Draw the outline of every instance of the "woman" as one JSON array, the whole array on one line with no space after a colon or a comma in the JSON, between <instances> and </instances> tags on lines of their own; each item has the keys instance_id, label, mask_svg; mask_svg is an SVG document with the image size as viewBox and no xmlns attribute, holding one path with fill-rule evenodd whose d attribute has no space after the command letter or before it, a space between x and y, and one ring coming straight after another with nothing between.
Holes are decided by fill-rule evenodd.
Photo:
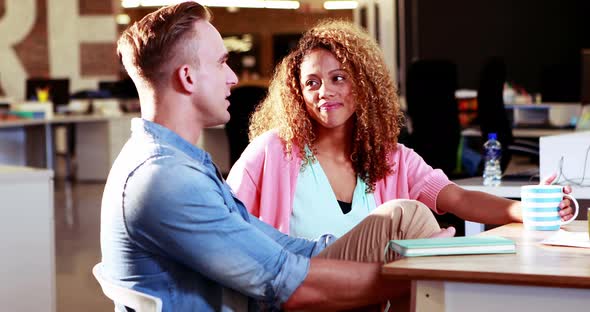
<instances>
[{"instance_id":1,"label":"woman","mask_svg":"<svg viewBox=\"0 0 590 312\"><path fill-rule=\"evenodd\" d=\"M499 224L522 221L518 202L479 192L467 191L450 182L441 170L431 168L412 150L397 142L402 118L395 87L384 62L382 53L373 39L350 23L339 21L327 21L319 24L304 34L297 47L279 65L271 82L268 96L259 107L251 119L250 136L253 140L229 173L228 183L252 213L287 234L314 239L325 233L341 236L359 222L378 206L393 199L412 199L421 202L437 213L451 212L464 219L489 224ZM561 214L564 219L571 219L572 213L568 200L563 200Z\"/></svg>"}]
</instances>

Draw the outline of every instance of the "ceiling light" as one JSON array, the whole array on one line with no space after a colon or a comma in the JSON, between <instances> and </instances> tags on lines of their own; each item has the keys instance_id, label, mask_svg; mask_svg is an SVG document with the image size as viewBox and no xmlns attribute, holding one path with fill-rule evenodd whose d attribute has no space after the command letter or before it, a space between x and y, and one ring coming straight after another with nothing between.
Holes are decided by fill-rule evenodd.
<instances>
[{"instance_id":1,"label":"ceiling light","mask_svg":"<svg viewBox=\"0 0 590 312\"><path fill-rule=\"evenodd\" d=\"M264 1L265 8L274 9L297 9L301 6L300 5L299 1L272 1L266 0L268 1Z\"/></svg>"},{"instance_id":2,"label":"ceiling light","mask_svg":"<svg viewBox=\"0 0 590 312\"><path fill-rule=\"evenodd\" d=\"M284 9L298 9L300 5L299 1L290 1L268 0L200 0L199 3L209 7L225 7L248 8L261 8ZM186 1L180 0L122 0L122 5L124 8L128 8L156 6L162 6L180 3Z\"/></svg>"},{"instance_id":3,"label":"ceiling light","mask_svg":"<svg viewBox=\"0 0 590 312\"><path fill-rule=\"evenodd\" d=\"M139 7L141 3L140 4L140 0L122 0L122 7L125 8L132 8Z\"/></svg>"},{"instance_id":4,"label":"ceiling light","mask_svg":"<svg viewBox=\"0 0 590 312\"><path fill-rule=\"evenodd\" d=\"M264 8L264 1L258 0L202 0L197 2L201 4L210 7L229 7L250 8Z\"/></svg>"},{"instance_id":5,"label":"ceiling light","mask_svg":"<svg viewBox=\"0 0 590 312\"><path fill-rule=\"evenodd\" d=\"M325 1L323 5L325 10L333 10L352 9L356 9L358 6L358 1Z\"/></svg>"},{"instance_id":6,"label":"ceiling light","mask_svg":"<svg viewBox=\"0 0 590 312\"><path fill-rule=\"evenodd\" d=\"M125 14L117 14L116 17L116 23L120 25L126 25L130 23L130 19L129 15Z\"/></svg>"}]
</instances>

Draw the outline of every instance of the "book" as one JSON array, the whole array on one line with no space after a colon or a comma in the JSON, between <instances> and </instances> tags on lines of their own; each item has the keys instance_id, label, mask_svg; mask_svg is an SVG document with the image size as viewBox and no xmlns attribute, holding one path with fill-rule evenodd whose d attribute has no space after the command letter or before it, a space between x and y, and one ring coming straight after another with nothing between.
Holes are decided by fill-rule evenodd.
<instances>
[{"instance_id":1,"label":"book","mask_svg":"<svg viewBox=\"0 0 590 312\"><path fill-rule=\"evenodd\" d=\"M500 236L467 236L463 237L439 238L406 239L408 240L390 240L389 247L401 256L411 257L422 256L451 255L486 254L516 253L516 247L514 241Z\"/></svg>"}]
</instances>

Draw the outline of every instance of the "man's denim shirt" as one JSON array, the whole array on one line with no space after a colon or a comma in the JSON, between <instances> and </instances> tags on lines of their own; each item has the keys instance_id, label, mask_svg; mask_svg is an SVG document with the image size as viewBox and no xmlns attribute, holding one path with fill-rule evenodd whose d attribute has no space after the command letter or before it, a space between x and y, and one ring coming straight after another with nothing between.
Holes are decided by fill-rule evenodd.
<instances>
[{"instance_id":1,"label":"man's denim shirt","mask_svg":"<svg viewBox=\"0 0 590 312\"><path fill-rule=\"evenodd\" d=\"M308 272L311 257L323 250L332 238L329 234L316 241L292 238L283 234L249 214L242 203L232 195L230 188L218 174L209 154L186 141L169 129L142 119L133 119L132 124L132 135L115 162L108 178L102 200L101 240L103 271L107 278L119 284L161 298L163 302L163 311L224 311L257 309L257 302L272 310L280 308L302 282ZM247 306L235 307L236 294ZM253 299L248 306L245 296Z\"/></svg>"}]
</instances>

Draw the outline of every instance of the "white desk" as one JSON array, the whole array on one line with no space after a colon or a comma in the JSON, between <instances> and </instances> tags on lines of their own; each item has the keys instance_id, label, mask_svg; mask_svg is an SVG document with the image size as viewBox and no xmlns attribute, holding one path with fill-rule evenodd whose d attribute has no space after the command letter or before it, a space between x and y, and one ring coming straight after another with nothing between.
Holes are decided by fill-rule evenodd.
<instances>
[{"instance_id":1,"label":"white desk","mask_svg":"<svg viewBox=\"0 0 590 312\"><path fill-rule=\"evenodd\" d=\"M509 238L516 242L516 254L417 257L400 259L385 265L382 270L384 277L395 279L412 280L412 295L413 311L444 312L502 311L522 312L527 311L543 312L568 311L586 311L590 305L590 249L550 246L539 244L542 240L556 232L549 231L525 231L521 224L510 224L485 232L480 235L497 235ZM587 223L583 221L577 221L563 228L569 231L580 232L587 232Z\"/></svg>"},{"instance_id":2,"label":"white desk","mask_svg":"<svg viewBox=\"0 0 590 312\"><path fill-rule=\"evenodd\" d=\"M513 128L512 133L515 138L538 138L542 136L558 135L559 134L573 133L576 130L571 129L545 128ZM464 137L481 137L481 132L479 128L469 128L462 130L461 135Z\"/></svg>"},{"instance_id":3,"label":"white desk","mask_svg":"<svg viewBox=\"0 0 590 312\"><path fill-rule=\"evenodd\" d=\"M520 199L520 189L522 185L539 184L535 182L517 181L502 181L501 185L496 187L490 186L483 186L483 177L475 177L471 178L455 180L453 182L465 189L469 190L485 192L491 194L502 197ZM590 199L590 187L582 187L574 186L572 194L576 199Z\"/></svg>"},{"instance_id":4,"label":"white desk","mask_svg":"<svg viewBox=\"0 0 590 312\"><path fill-rule=\"evenodd\" d=\"M54 169L55 143L54 132L55 128L61 126L75 127L77 132L81 133L83 140L87 131L94 131L93 124L101 124L109 126L110 123L120 124L127 123L126 127L129 129L128 122L134 115L108 116L94 114L96 115L56 115L50 118L38 119L24 119L12 121L4 121L0 122L0 135L6 142L10 142L10 146L4 142L0 148L2 155L0 159L4 164L38 167L44 167L50 169ZM100 148L109 150L110 145L100 145ZM94 162L96 162L96 156Z\"/></svg>"},{"instance_id":5,"label":"white desk","mask_svg":"<svg viewBox=\"0 0 590 312\"><path fill-rule=\"evenodd\" d=\"M56 308L55 273L54 215L53 206L53 174L51 170L20 167L0 166L0 275L2 279L0 286L0 300L2 307L1 311L47 311L54 312Z\"/></svg>"},{"instance_id":6,"label":"white desk","mask_svg":"<svg viewBox=\"0 0 590 312\"><path fill-rule=\"evenodd\" d=\"M130 122L134 115L126 115L119 118L99 119L87 118L76 121L76 151L75 153L78 165L76 172L76 178L79 180L88 180L101 181L106 179L114 161L124 145L130 137ZM218 166L223 173L229 173L229 149L227 137L223 126L217 126L204 129L197 145L211 154L212 159Z\"/></svg>"},{"instance_id":7,"label":"white desk","mask_svg":"<svg viewBox=\"0 0 590 312\"><path fill-rule=\"evenodd\" d=\"M96 115L57 115L51 118L43 119L30 119L0 122L0 163L6 164L54 169L55 142L54 133L56 127L65 126L75 129L75 153L77 162L76 179L100 181L105 180L116 157L130 136L130 122L133 117L138 117L138 114L126 114L118 116ZM197 145L210 153L212 157L223 173L229 172L229 147L223 125L204 129ZM66 158L69 162L69 153Z\"/></svg>"}]
</instances>

